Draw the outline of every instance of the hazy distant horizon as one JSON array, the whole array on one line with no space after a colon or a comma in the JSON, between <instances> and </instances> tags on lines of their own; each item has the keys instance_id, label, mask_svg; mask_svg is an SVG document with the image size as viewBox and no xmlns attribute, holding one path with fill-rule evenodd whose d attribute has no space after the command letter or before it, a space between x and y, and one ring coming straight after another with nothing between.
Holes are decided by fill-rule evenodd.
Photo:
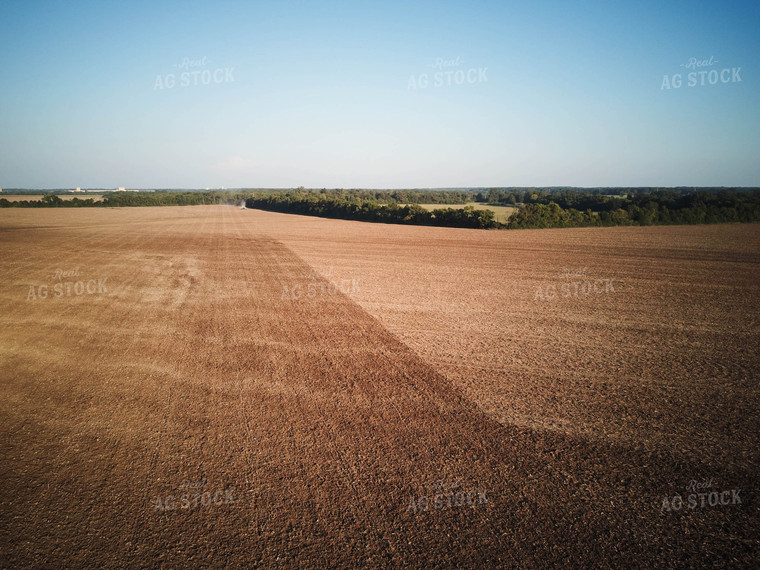
<instances>
[{"instance_id":1,"label":"hazy distant horizon","mask_svg":"<svg viewBox=\"0 0 760 570\"><path fill-rule=\"evenodd\" d=\"M656 190L677 190L688 189L699 190L732 189L749 190L760 189L760 186L734 186L730 185L712 186L693 186L689 185L671 186L637 186L633 185L617 186L588 186L584 187L574 186L518 186L504 185L496 186L429 187L424 188L410 187L388 188L377 188L355 187L331 188L303 187L307 191L335 190L380 191L481 191L492 189L516 189L520 190L541 189L593 190L598 189L627 189L636 188ZM187 192L202 191L253 191L290 191L297 190L302 187L253 187L221 188L189 187L183 188L143 187L145 188L125 188L125 191L147 192L152 191ZM0 198L3 193L22 192L74 192L73 188L9 188L1 187ZM113 192L117 191L114 187L102 188L98 187L84 188L79 187L82 192Z\"/></svg>"}]
</instances>

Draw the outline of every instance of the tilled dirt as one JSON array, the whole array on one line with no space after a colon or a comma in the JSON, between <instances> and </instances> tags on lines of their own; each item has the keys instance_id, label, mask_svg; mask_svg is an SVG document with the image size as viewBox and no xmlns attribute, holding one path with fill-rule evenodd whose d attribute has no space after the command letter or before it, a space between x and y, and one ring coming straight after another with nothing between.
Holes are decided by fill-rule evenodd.
<instances>
[{"instance_id":1,"label":"tilled dirt","mask_svg":"<svg viewBox=\"0 0 760 570\"><path fill-rule=\"evenodd\" d=\"M219 206L90 210L13 210L0 218L0 414L0 469L5 491L0 502L0 563L4 567L301 567L754 567L760 561L760 519L756 497L760 428L758 401L760 226L750 225L497 232L396 226L300 217Z\"/></svg>"}]
</instances>

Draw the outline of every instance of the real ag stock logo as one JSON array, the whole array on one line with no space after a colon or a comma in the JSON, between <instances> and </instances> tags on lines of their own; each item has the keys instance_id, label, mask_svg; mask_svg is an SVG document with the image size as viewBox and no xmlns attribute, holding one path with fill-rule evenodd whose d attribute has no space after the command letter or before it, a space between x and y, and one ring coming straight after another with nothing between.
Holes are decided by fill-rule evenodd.
<instances>
[{"instance_id":1,"label":"real ag stock logo","mask_svg":"<svg viewBox=\"0 0 760 570\"><path fill-rule=\"evenodd\" d=\"M663 498L660 510L661 513L674 511L687 510L692 510L698 508L705 509L703 508L742 504L740 493L742 489L717 490L713 490L713 478L708 479L710 480L699 482L692 480L685 486L686 492L694 491L683 498L679 492L671 497L667 496Z\"/></svg>"},{"instance_id":2,"label":"real ag stock logo","mask_svg":"<svg viewBox=\"0 0 760 570\"><path fill-rule=\"evenodd\" d=\"M461 56L451 59L437 58L431 66L435 70L432 74L424 73L417 76L411 75L408 81L407 90L411 90L424 89L431 85L435 88L448 87L455 85L482 83L488 82L487 73L487 67L471 67L466 69L462 67Z\"/></svg>"},{"instance_id":3,"label":"real ag stock logo","mask_svg":"<svg viewBox=\"0 0 760 570\"><path fill-rule=\"evenodd\" d=\"M416 497L412 496L406 510L415 513L419 511L426 512L434 510L444 510L459 507L468 506L472 507L487 503L486 490L474 487L465 488L458 479L452 482L446 482L439 480L429 487L428 493Z\"/></svg>"},{"instance_id":4,"label":"real ag stock logo","mask_svg":"<svg viewBox=\"0 0 760 570\"><path fill-rule=\"evenodd\" d=\"M28 291L26 300L47 299L49 295L55 298L78 296L84 295L85 293L89 295L107 293L106 282L108 278L100 278L84 280L68 281L63 281L64 278L80 277L79 267L67 270L57 269L54 274L49 275L47 278L55 282L50 287L48 284L30 285Z\"/></svg>"},{"instance_id":5,"label":"real ag stock logo","mask_svg":"<svg viewBox=\"0 0 760 570\"><path fill-rule=\"evenodd\" d=\"M566 298L577 297L587 297L593 294L595 295L615 292L614 285L614 278L609 278L597 279L587 278L587 269L585 266L582 270L576 271L564 268L561 274L564 281L558 284L549 283L543 286L539 285L534 296L534 300L552 300L561 297Z\"/></svg>"},{"instance_id":6,"label":"real ag stock logo","mask_svg":"<svg viewBox=\"0 0 760 570\"><path fill-rule=\"evenodd\" d=\"M291 286L283 285L281 300L297 300L303 298L325 297L326 295L333 296L339 293L346 295L359 292L359 278L341 279L339 282L332 278L332 267L329 268L324 276L313 270L308 274L306 280L302 283L297 283Z\"/></svg>"},{"instance_id":7,"label":"real ag stock logo","mask_svg":"<svg viewBox=\"0 0 760 570\"><path fill-rule=\"evenodd\" d=\"M152 502L154 511L162 511L187 510L196 509L200 507L208 507L226 505L237 503L240 499L234 496L235 490L232 488L206 490L206 480L204 476L202 481L192 482L185 480L178 488L179 493L175 494L170 494L165 497L157 497Z\"/></svg>"},{"instance_id":8,"label":"real ag stock logo","mask_svg":"<svg viewBox=\"0 0 760 570\"><path fill-rule=\"evenodd\" d=\"M172 89L177 85L183 88L194 86L227 83L234 82L234 67L218 67L211 69L205 69L210 64L206 55L203 58L193 59L186 57L178 64L172 65L179 70L177 73L171 73L164 75L158 74L154 83L154 90Z\"/></svg>"},{"instance_id":9,"label":"real ag stock logo","mask_svg":"<svg viewBox=\"0 0 760 570\"><path fill-rule=\"evenodd\" d=\"M686 86L691 87L713 85L720 83L734 83L743 82L740 75L741 67L725 67L719 70L712 67L720 62L712 56L708 59L699 59L692 57L685 63L679 66L687 70L686 77ZM664 74L661 86L661 90L679 89L683 84L683 73L677 73L670 76ZM703 68L713 68L711 69L701 69Z\"/></svg>"}]
</instances>

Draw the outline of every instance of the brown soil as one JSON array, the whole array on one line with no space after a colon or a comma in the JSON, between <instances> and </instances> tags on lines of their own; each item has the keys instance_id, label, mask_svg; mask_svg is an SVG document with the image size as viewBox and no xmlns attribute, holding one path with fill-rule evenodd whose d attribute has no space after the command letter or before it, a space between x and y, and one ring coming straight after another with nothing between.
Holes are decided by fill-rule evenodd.
<instances>
[{"instance_id":1,"label":"brown soil","mask_svg":"<svg viewBox=\"0 0 760 570\"><path fill-rule=\"evenodd\" d=\"M384 225L301 217L221 206L85 210L5 210L0 221L0 418L0 472L5 488L0 503L0 567L587 567L756 566L760 557L758 363L760 332L760 225L517 231L483 231ZM663 510L664 497L738 490L738 502ZM612 279L612 290L540 299L538 287ZM421 495L430 498L427 510L409 508ZM69 281L75 284L56 297L54 286ZM37 295L48 285L47 298L30 298L30 285ZM712 486L687 491L691 481Z\"/></svg>"}]
</instances>

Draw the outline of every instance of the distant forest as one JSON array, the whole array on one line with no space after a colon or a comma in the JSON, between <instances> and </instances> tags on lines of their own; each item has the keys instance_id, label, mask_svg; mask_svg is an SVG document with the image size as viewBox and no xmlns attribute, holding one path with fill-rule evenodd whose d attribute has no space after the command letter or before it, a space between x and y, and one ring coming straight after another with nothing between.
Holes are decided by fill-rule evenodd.
<instances>
[{"instance_id":1,"label":"distant forest","mask_svg":"<svg viewBox=\"0 0 760 570\"><path fill-rule=\"evenodd\" d=\"M250 191L171 191L137 192L129 191L125 192L104 192L102 199L97 201L92 198L81 199L76 196L71 199L61 199L60 194L50 193L45 194L41 200L26 200L10 201L5 198L0 198L0 207L61 207L66 208L89 207L134 207L151 206L204 205L232 203L240 203L254 194Z\"/></svg>"},{"instance_id":2,"label":"distant forest","mask_svg":"<svg viewBox=\"0 0 760 570\"><path fill-rule=\"evenodd\" d=\"M296 190L258 194L246 202L248 207L283 212L337 218L393 223L490 229L495 228L516 229L642 225L732 223L760 222L760 189L699 189L604 188L582 189L552 188L503 188L475 191L426 191L307 190L300 188ZM427 211L417 204L465 204L470 202L519 207L506 224L496 222L492 211L485 210L443 208Z\"/></svg>"},{"instance_id":3,"label":"distant forest","mask_svg":"<svg viewBox=\"0 0 760 570\"><path fill-rule=\"evenodd\" d=\"M247 207L279 212L345 219L391 223L487 229L515 229L642 225L748 223L760 221L760 188L673 188L665 189L643 188L505 188L446 190L308 190L303 187L291 190L105 192L101 201L77 198L63 200L58 194L48 193L40 200L11 201L0 197L0 207L105 207L234 204L245 200ZM517 211L505 224L495 221L494 211L476 210L471 206L450 209L444 205L462 205L474 202L487 205L517 207ZM428 211L419 204L442 204L441 208Z\"/></svg>"},{"instance_id":4,"label":"distant forest","mask_svg":"<svg viewBox=\"0 0 760 570\"><path fill-rule=\"evenodd\" d=\"M656 189L629 188L624 189L564 190L554 191L490 190L479 197L490 204L509 205L520 204L520 210L509 219L508 228L583 227L592 226L745 223L760 221L760 188L746 189Z\"/></svg>"}]
</instances>

